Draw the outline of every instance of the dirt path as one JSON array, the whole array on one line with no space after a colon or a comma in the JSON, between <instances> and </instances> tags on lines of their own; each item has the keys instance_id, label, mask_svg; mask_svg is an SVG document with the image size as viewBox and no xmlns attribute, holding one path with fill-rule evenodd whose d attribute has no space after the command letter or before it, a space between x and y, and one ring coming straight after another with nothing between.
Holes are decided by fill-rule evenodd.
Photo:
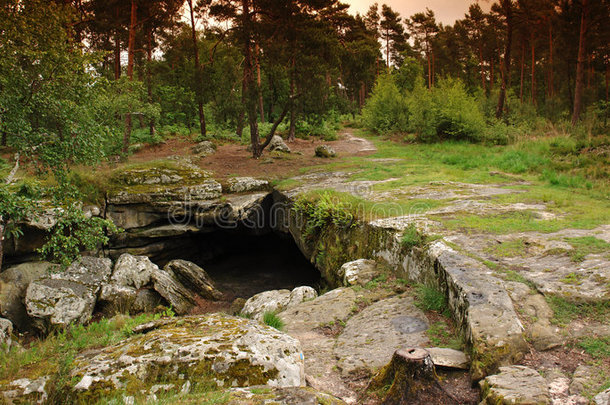
<instances>
[{"instance_id":1,"label":"dirt path","mask_svg":"<svg viewBox=\"0 0 610 405\"><path fill-rule=\"evenodd\" d=\"M299 174L301 168L321 165L329 163L329 160L315 157L314 153L317 146L324 144L331 146L337 153L339 157L358 156L365 156L376 151L375 146L369 141L355 136L353 128L345 128L339 132L337 141L326 141L313 137L308 140L298 139L288 144L293 153L289 154L276 154L265 151L262 157L257 160L252 158L245 145L230 143L220 144L216 153L195 162L201 167L214 173L215 178L220 180L234 176L243 176L262 177L273 180ZM190 149L195 143L184 138L175 138L157 146L147 146L132 156L129 162L143 162L175 155L191 155Z\"/></svg>"}]
</instances>

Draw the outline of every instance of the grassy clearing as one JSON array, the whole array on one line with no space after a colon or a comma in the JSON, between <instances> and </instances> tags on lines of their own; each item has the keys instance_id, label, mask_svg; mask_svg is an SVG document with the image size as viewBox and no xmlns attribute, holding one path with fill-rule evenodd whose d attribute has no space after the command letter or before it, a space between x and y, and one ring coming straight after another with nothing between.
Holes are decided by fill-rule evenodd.
<instances>
[{"instance_id":1,"label":"grassy clearing","mask_svg":"<svg viewBox=\"0 0 610 405\"><path fill-rule=\"evenodd\" d=\"M588 337L581 340L578 344L578 346L585 350L588 354L597 359L610 357L610 335L605 337Z\"/></svg>"},{"instance_id":2,"label":"grassy clearing","mask_svg":"<svg viewBox=\"0 0 610 405\"><path fill-rule=\"evenodd\" d=\"M526 242L522 239L511 240L502 242L498 244L486 248L485 251L497 257L509 257L524 256L526 249Z\"/></svg>"},{"instance_id":3,"label":"grassy clearing","mask_svg":"<svg viewBox=\"0 0 610 405\"><path fill-rule=\"evenodd\" d=\"M564 326L577 319L583 319L601 322L606 322L610 317L610 302L580 303L571 302L562 297L554 296L546 297L547 301L553 311L554 315L552 322L557 325Z\"/></svg>"},{"instance_id":4,"label":"grassy clearing","mask_svg":"<svg viewBox=\"0 0 610 405\"><path fill-rule=\"evenodd\" d=\"M592 254L606 253L610 252L610 243L608 243L603 240L590 236L585 236L587 237L564 238L566 242L570 243L574 249L568 253L571 259L576 262L580 262L584 260L587 255Z\"/></svg>"}]
</instances>

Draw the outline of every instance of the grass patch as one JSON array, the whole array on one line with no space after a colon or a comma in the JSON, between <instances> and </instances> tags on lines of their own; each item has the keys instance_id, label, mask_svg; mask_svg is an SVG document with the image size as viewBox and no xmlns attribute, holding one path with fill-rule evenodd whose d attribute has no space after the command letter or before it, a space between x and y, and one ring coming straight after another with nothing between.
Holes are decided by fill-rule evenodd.
<instances>
[{"instance_id":1,"label":"grass patch","mask_svg":"<svg viewBox=\"0 0 610 405\"><path fill-rule=\"evenodd\" d=\"M578 346L585 350L588 354L595 358L601 359L610 357L610 335L605 337L587 337L581 340L578 344Z\"/></svg>"},{"instance_id":2,"label":"grass patch","mask_svg":"<svg viewBox=\"0 0 610 405\"><path fill-rule=\"evenodd\" d=\"M509 257L524 256L526 249L526 245L524 239L517 239L513 240L505 241L483 249L488 253L492 254L497 257Z\"/></svg>"},{"instance_id":3,"label":"grass patch","mask_svg":"<svg viewBox=\"0 0 610 405\"><path fill-rule=\"evenodd\" d=\"M610 243L608 243L603 240L590 236L585 237L565 238L563 239L572 245L574 249L568 253L572 260L576 262L580 262L584 260L587 255L605 253L610 251Z\"/></svg>"},{"instance_id":4,"label":"grass patch","mask_svg":"<svg viewBox=\"0 0 610 405\"><path fill-rule=\"evenodd\" d=\"M432 345L438 347L445 347L457 350L462 350L464 347L464 343L460 336L455 333L444 321L439 321L430 325L426 332L426 334Z\"/></svg>"},{"instance_id":5,"label":"grass patch","mask_svg":"<svg viewBox=\"0 0 610 405\"><path fill-rule=\"evenodd\" d=\"M285 324L284 323L275 312L271 311L268 311L263 314L263 322L267 325L276 329L280 331L284 328Z\"/></svg>"},{"instance_id":6,"label":"grass patch","mask_svg":"<svg viewBox=\"0 0 610 405\"><path fill-rule=\"evenodd\" d=\"M585 318L600 322L606 322L610 317L610 302L578 303L571 302L559 296L548 296L546 299L554 313L552 321L555 324L563 326L567 325L573 320Z\"/></svg>"},{"instance_id":7,"label":"grass patch","mask_svg":"<svg viewBox=\"0 0 610 405\"><path fill-rule=\"evenodd\" d=\"M403 246L410 249L417 246L421 246L425 243L425 239L417 230L415 224L410 224L404 231L401 240Z\"/></svg>"},{"instance_id":8,"label":"grass patch","mask_svg":"<svg viewBox=\"0 0 610 405\"><path fill-rule=\"evenodd\" d=\"M440 313L444 313L447 309L447 299L443 293L434 288L429 287L424 285L418 285L415 290L416 294L416 306L423 310L428 311L435 311Z\"/></svg>"}]
</instances>

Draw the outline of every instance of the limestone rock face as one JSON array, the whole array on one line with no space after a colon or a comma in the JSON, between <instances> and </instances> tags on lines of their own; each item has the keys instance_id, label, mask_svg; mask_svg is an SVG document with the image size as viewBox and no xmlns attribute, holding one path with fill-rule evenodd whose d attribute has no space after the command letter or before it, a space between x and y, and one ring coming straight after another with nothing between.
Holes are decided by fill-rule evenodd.
<instances>
[{"instance_id":1,"label":"limestone rock face","mask_svg":"<svg viewBox=\"0 0 610 405\"><path fill-rule=\"evenodd\" d=\"M302 286L291 290L272 290L263 292L255 295L246 301L242 310L243 313L252 317L257 320L262 320L265 312L273 312L278 313L303 302L317 297L317 293L313 288L306 286Z\"/></svg>"},{"instance_id":2,"label":"limestone rock face","mask_svg":"<svg viewBox=\"0 0 610 405\"><path fill-rule=\"evenodd\" d=\"M339 274L343 279L343 284L348 286L357 284L363 286L372 280L377 274L375 261L366 259L360 259L343 264L340 269Z\"/></svg>"},{"instance_id":3,"label":"limestone rock face","mask_svg":"<svg viewBox=\"0 0 610 405\"><path fill-rule=\"evenodd\" d=\"M230 391L227 404L230 405L240 405L244 404L257 405L275 404L278 405L316 405L320 404L331 405L343 405L347 403L329 394L317 391L310 387L299 387L273 388L265 386L255 386L253 387L235 388Z\"/></svg>"},{"instance_id":4,"label":"limestone rock face","mask_svg":"<svg viewBox=\"0 0 610 405\"><path fill-rule=\"evenodd\" d=\"M192 152L197 155L201 157L204 157L212 154L216 152L216 145L210 141L202 141L192 148Z\"/></svg>"},{"instance_id":5,"label":"limestone rock face","mask_svg":"<svg viewBox=\"0 0 610 405\"><path fill-rule=\"evenodd\" d=\"M269 150L272 151L276 151L286 153L290 153L291 151L290 149L279 135L275 135L270 142L269 146Z\"/></svg>"},{"instance_id":6,"label":"limestone rock face","mask_svg":"<svg viewBox=\"0 0 610 405\"><path fill-rule=\"evenodd\" d=\"M9 385L9 389L2 392L2 394L7 403L20 403L29 404L33 403L40 404L44 404L48 398L48 396L45 387L49 377L44 376L34 380L23 378L12 381Z\"/></svg>"},{"instance_id":7,"label":"limestone rock face","mask_svg":"<svg viewBox=\"0 0 610 405\"><path fill-rule=\"evenodd\" d=\"M420 347L429 342L424 332L428 329L427 319L421 310L415 307L412 297L398 296L376 302L348 320L345 329L338 339L334 352L339 361L339 366L345 375L362 368L372 370L383 366L391 360L396 348L407 347Z\"/></svg>"},{"instance_id":8,"label":"limestone rock face","mask_svg":"<svg viewBox=\"0 0 610 405\"><path fill-rule=\"evenodd\" d=\"M286 324L286 330L291 333L298 331L307 331L328 323L346 319L351 312L356 300L356 293L350 288L339 288L330 291L310 301L306 301L298 305L291 307L280 313L280 317Z\"/></svg>"},{"instance_id":9,"label":"limestone rock face","mask_svg":"<svg viewBox=\"0 0 610 405\"><path fill-rule=\"evenodd\" d=\"M142 287L150 282L153 271L158 270L158 266L152 263L148 257L144 256L134 256L126 253L121 255L116 262L111 279L116 284L127 287L131 287L138 289Z\"/></svg>"},{"instance_id":10,"label":"limestone rock face","mask_svg":"<svg viewBox=\"0 0 610 405\"><path fill-rule=\"evenodd\" d=\"M524 366L510 366L506 367L500 367L500 374L489 376L479 382L483 395L483 401L480 403L489 405L506 404L523 405L528 404L550 404L551 401L548 388L545 380L539 373L532 369Z\"/></svg>"},{"instance_id":11,"label":"limestone rock face","mask_svg":"<svg viewBox=\"0 0 610 405\"><path fill-rule=\"evenodd\" d=\"M47 262L30 262L11 267L0 273L0 316L7 318L21 331L26 331L30 329L30 321L24 303L27 288L31 282L45 275L56 266Z\"/></svg>"},{"instance_id":12,"label":"limestone rock face","mask_svg":"<svg viewBox=\"0 0 610 405\"><path fill-rule=\"evenodd\" d=\"M10 320L4 318L0 318L0 349L5 344L7 349L11 347L12 341L11 336L13 332L13 326Z\"/></svg>"},{"instance_id":13,"label":"limestone rock face","mask_svg":"<svg viewBox=\"0 0 610 405\"><path fill-rule=\"evenodd\" d=\"M140 313L153 312L157 306L162 304L163 299L155 290L149 289L142 289L137 292L135 300L131 308L135 313Z\"/></svg>"},{"instance_id":14,"label":"limestone rock face","mask_svg":"<svg viewBox=\"0 0 610 405\"><path fill-rule=\"evenodd\" d=\"M327 158L331 158L336 157L336 153L333 148L327 145L321 145L315 148L315 155L316 157Z\"/></svg>"},{"instance_id":15,"label":"limestone rock face","mask_svg":"<svg viewBox=\"0 0 610 405\"><path fill-rule=\"evenodd\" d=\"M153 272L151 277L153 282L154 289L171 305L176 314L181 315L187 314L194 307L195 303L193 294L182 285L176 278L174 274L164 270L155 269Z\"/></svg>"},{"instance_id":16,"label":"limestone rock face","mask_svg":"<svg viewBox=\"0 0 610 405\"><path fill-rule=\"evenodd\" d=\"M228 180L228 191L232 193L237 193L257 191L263 191L269 188L269 182L265 180L256 179L251 177L238 177L236 178L232 178Z\"/></svg>"},{"instance_id":17,"label":"limestone rock face","mask_svg":"<svg viewBox=\"0 0 610 405\"><path fill-rule=\"evenodd\" d=\"M120 389L129 390L131 386L160 384L161 378L164 384L178 383L183 386L185 380L194 383L212 378L220 387L240 387L256 385L267 385L271 387L297 387L305 385L303 359L299 342L295 339L272 328L250 320L221 314L207 315L161 320L142 325L134 330L135 335L115 345L101 349L97 354L81 354L75 358L72 377L80 381L76 386L77 395L88 396L103 395L109 391Z\"/></svg>"},{"instance_id":18,"label":"limestone rock face","mask_svg":"<svg viewBox=\"0 0 610 405\"><path fill-rule=\"evenodd\" d=\"M598 394L594 397L595 404L598 405L609 405L610 403L610 388Z\"/></svg>"},{"instance_id":19,"label":"limestone rock face","mask_svg":"<svg viewBox=\"0 0 610 405\"><path fill-rule=\"evenodd\" d=\"M169 273L173 273L180 282L188 289L204 298L216 300L221 299L223 295L214 285L213 282L205 270L193 263L185 260L171 260L163 269Z\"/></svg>"},{"instance_id":20,"label":"limestone rock face","mask_svg":"<svg viewBox=\"0 0 610 405\"><path fill-rule=\"evenodd\" d=\"M46 331L53 326L65 327L71 323L83 324L91 318L99 290L109 280L111 269L111 263L110 259L84 256L79 261L72 264L64 272L51 274L33 282L27 287L25 300L26 310L38 329Z\"/></svg>"},{"instance_id":21,"label":"limestone rock face","mask_svg":"<svg viewBox=\"0 0 610 405\"><path fill-rule=\"evenodd\" d=\"M102 286L98 300L98 304L102 305L105 311L109 313L126 313L130 311L137 295L137 291L134 287L129 287L114 283L110 283Z\"/></svg>"}]
</instances>

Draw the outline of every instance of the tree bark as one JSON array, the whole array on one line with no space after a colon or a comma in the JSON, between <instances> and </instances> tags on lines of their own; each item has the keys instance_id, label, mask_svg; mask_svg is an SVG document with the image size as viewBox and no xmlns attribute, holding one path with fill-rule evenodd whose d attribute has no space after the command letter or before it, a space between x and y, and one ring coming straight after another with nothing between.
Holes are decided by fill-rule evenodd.
<instances>
[{"instance_id":1,"label":"tree bark","mask_svg":"<svg viewBox=\"0 0 610 405\"><path fill-rule=\"evenodd\" d=\"M579 47L576 74L576 80L574 96L574 105L572 119L572 126L576 125L579 121L582 109L582 100L584 88L584 73L586 54L586 37L588 13L588 4L587 0L582 0L582 5L580 29L579 40Z\"/></svg>"},{"instance_id":2,"label":"tree bark","mask_svg":"<svg viewBox=\"0 0 610 405\"><path fill-rule=\"evenodd\" d=\"M136 0L131 0L131 10L129 31L128 52L128 56L127 75L130 81L133 81L133 73L135 57L135 42L136 36L137 14L137 5ZM122 152L125 156L128 152L132 127L132 116L131 112L128 112L125 119L125 130L123 140Z\"/></svg>"},{"instance_id":3,"label":"tree bark","mask_svg":"<svg viewBox=\"0 0 610 405\"><path fill-rule=\"evenodd\" d=\"M5 224L4 217L0 215L0 270L1 272L3 262L4 246L6 242L5 237Z\"/></svg>"},{"instance_id":4,"label":"tree bark","mask_svg":"<svg viewBox=\"0 0 610 405\"><path fill-rule=\"evenodd\" d=\"M429 353L421 348L405 348L395 352L389 364L384 367L371 381L366 391L377 390L390 387L382 401L382 405L398 405L435 403L442 403L448 405L458 404L458 401L446 392L441 386Z\"/></svg>"},{"instance_id":5,"label":"tree bark","mask_svg":"<svg viewBox=\"0 0 610 405\"><path fill-rule=\"evenodd\" d=\"M117 21L117 27L115 31L114 40L114 72L115 80L119 80L121 72L120 49L119 27L118 26L119 15L120 11L118 5L115 9L115 17Z\"/></svg>"},{"instance_id":6,"label":"tree bark","mask_svg":"<svg viewBox=\"0 0 610 405\"><path fill-rule=\"evenodd\" d=\"M264 105L264 101L262 91L262 82L260 62L260 48L257 42L255 45L255 59L257 74L258 99L261 123L265 123Z\"/></svg>"},{"instance_id":7,"label":"tree bark","mask_svg":"<svg viewBox=\"0 0 610 405\"><path fill-rule=\"evenodd\" d=\"M478 48L479 57L480 71L482 86L482 87L485 93L486 91L486 83L484 69L484 63L482 49L482 48L481 44Z\"/></svg>"},{"instance_id":8,"label":"tree bark","mask_svg":"<svg viewBox=\"0 0 610 405\"><path fill-rule=\"evenodd\" d=\"M206 127L205 116L203 107L202 90L201 88L202 72L199 56L199 52L196 31L192 0L186 0L189 6L191 26L191 38L193 46L195 66L195 88L198 105L198 114L200 126L200 133L202 137L206 135Z\"/></svg>"},{"instance_id":9,"label":"tree bark","mask_svg":"<svg viewBox=\"0 0 610 405\"><path fill-rule=\"evenodd\" d=\"M241 0L242 6L242 26L244 39L243 52L244 56L243 73L243 87L245 91L244 98L249 126L253 157L257 159L261 156L263 150L261 146L258 127L256 87L254 79L254 70L252 54L252 33L250 9L250 0Z\"/></svg>"},{"instance_id":10,"label":"tree bark","mask_svg":"<svg viewBox=\"0 0 610 405\"><path fill-rule=\"evenodd\" d=\"M523 93L524 81L525 53L525 42L522 38L521 49L521 58L520 79L520 102L523 103Z\"/></svg>"},{"instance_id":11,"label":"tree bark","mask_svg":"<svg viewBox=\"0 0 610 405\"><path fill-rule=\"evenodd\" d=\"M535 85L535 41L534 34L533 29L530 37L531 55L531 98L532 104L536 104Z\"/></svg>"},{"instance_id":12,"label":"tree bark","mask_svg":"<svg viewBox=\"0 0 610 405\"><path fill-rule=\"evenodd\" d=\"M147 61L148 63L146 71L147 87L148 99L149 103L153 103L152 86L152 75L151 71L152 55L152 31L148 29L147 36ZM154 117L149 120L149 134L152 136L156 133Z\"/></svg>"},{"instance_id":13,"label":"tree bark","mask_svg":"<svg viewBox=\"0 0 610 405\"><path fill-rule=\"evenodd\" d=\"M510 78L511 52L513 27L512 4L512 0L502 0L501 4L504 10L506 21L507 33L504 56L504 68L501 87L496 112L496 118L501 118L503 114L506 94L507 89Z\"/></svg>"},{"instance_id":14,"label":"tree bark","mask_svg":"<svg viewBox=\"0 0 610 405\"><path fill-rule=\"evenodd\" d=\"M552 21L549 17L549 94L552 98L554 96L553 67L553 44L552 25Z\"/></svg>"},{"instance_id":15,"label":"tree bark","mask_svg":"<svg viewBox=\"0 0 610 405\"><path fill-rule=\"evenodd\" d=\"M296 64L295 57L293 54L292 63L292 67L290 79L290 95L291 99L290 112L289 121L290 119L289 127L289 131L287 141L292 143L295 139L296 135L296 104L294 100L295 88L295 66Z\"/></svg>"}]
</instances>

